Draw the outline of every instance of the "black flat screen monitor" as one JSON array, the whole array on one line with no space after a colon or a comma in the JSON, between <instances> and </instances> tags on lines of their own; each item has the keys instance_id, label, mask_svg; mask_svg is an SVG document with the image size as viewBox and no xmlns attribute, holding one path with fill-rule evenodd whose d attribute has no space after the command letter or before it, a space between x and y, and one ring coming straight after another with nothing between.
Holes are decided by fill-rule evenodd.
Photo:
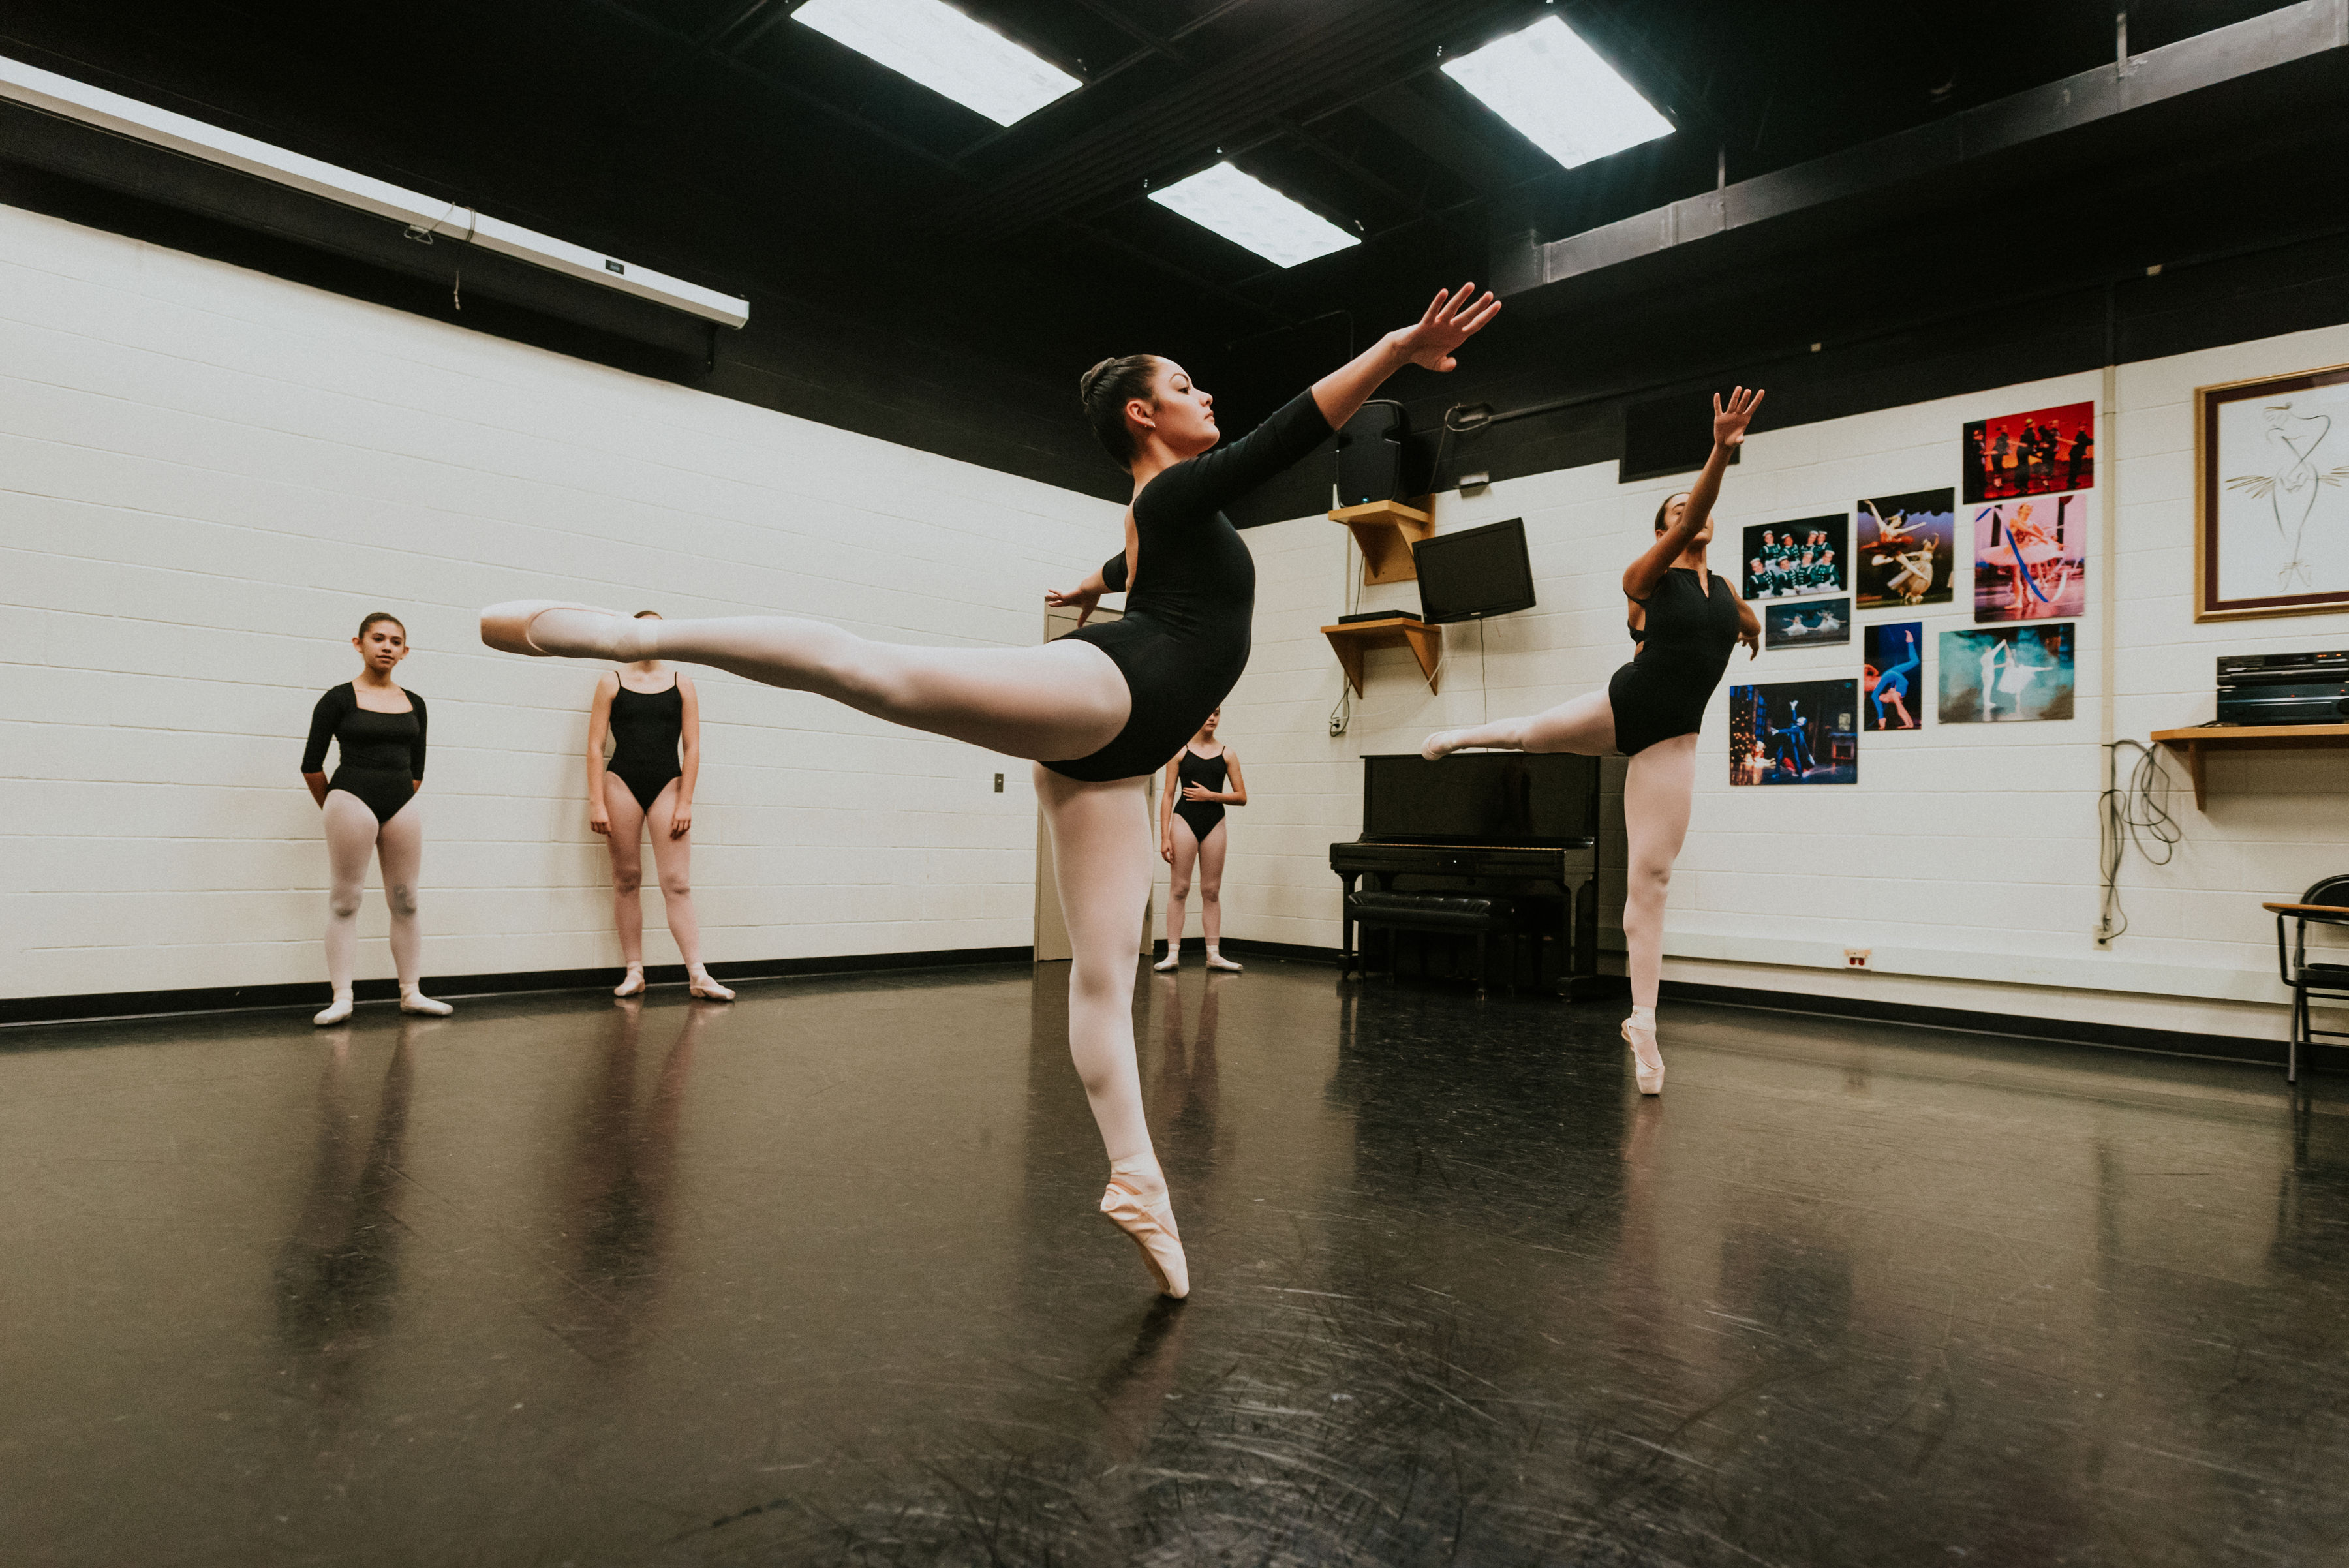
<instances>
[{"instance_id":1,"label":"black flat screen monitor","mask_svg":"<svg viewBox=\"0 0 2349 1568\"><path fill-rule=\"evenodd\" d=\"M1415 754L1364 756L1363 841L1483 844L1539 847L1575 846L1594 843L1599 823L1599 759L1562 753L1469 753L1432 763Z\"/></svg>"},{"instance_id":2,"label":"black flat screen monitor","mask_svg":"<svg viewBox=\"0 0 2349 1568\"><path fill-rule=\"evenodd\" d=\"M1414 559L1423 606L1422 619L1432 624L1483 618L1532 607L1536 598L1522 518L1510 520L1424 540L1415 545Z\"/></svg>"}]
</instances>

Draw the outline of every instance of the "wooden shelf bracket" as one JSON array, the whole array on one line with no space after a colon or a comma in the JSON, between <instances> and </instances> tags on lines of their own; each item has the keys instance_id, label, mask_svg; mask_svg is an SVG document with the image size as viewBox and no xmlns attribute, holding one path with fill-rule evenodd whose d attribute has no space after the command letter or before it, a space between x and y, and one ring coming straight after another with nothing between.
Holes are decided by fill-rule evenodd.
<instances>
[{"instance_id":1,"label":"wooden shelf bracket","mask_svg":"<svg viewBox=\"0 0 2349 1568\"><path fill-rule=\"evenodd\" d=\"M1434 525L1431 512L1396 501L1381 501L1332 510L1327 515L1350 529L1364 560L1363 585L1375 586L1417 580L1413 545L1433 535Z\"/></svg>"},{"instance_id":2,"label":"wooden shelf bracket","mask_svg":"<svg viewBox=\"0 0 2349 1568\"><path fill-rule=\"evenodd\" d=\"M1436 689L1443 644L1441 626L1428 625L1412 617L1395 618L1325 626L1321 629L1335 651L1353 692L1359 697L1363 693L1363 662L1365 654L1371 649L1406 646L1411 649L1433 693Z\"/></svg>"}]
</instances>

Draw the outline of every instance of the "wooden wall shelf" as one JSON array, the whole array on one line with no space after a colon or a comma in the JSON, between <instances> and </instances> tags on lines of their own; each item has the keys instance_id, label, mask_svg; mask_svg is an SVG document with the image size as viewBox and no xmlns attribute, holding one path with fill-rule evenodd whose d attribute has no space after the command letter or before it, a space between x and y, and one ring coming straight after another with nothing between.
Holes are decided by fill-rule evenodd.
<instances>
[{"instance_id":1,"label":"wooden wall shelf","mask_svg":"<svg viewBox=\"0 0 2349 1568\"><path fill-rule=\"evenodd\" d=\"M1433 535L1434 524L1430 512L1394 501L1381 501L1333 510L1327 515L1350 528L1364 560L1363 584L1374 586L1417 580L1413 545Z\"/></svg>"},{"instance_id":2,"label":"wooden wall shelf","mask_svg":"<svg viewBox=\"0 0 2349 1568\"><path fill-rule=\"evenodd\" d=\"M1408 646L1414 655L1432 691L1435 691L1442 647L1442 628L1407 616L1326 626L1321 628L1336 653L1354 694L1363 694L1363 656L1371 649Z\"/></svg>"},{"instance_id":3,"label":"wooden wall shelf","mask_svg":"<svg viewBox=\"0 0 2349 1568\"><path fill-rule=\"evenodd\" d=\"M2205 757L2213 751L2349 749L2349 723L2343 724L2193 727L2153 732L2153 741L2185 757L2198 810L2205 809Z\"/></svg>"}]
</instances>

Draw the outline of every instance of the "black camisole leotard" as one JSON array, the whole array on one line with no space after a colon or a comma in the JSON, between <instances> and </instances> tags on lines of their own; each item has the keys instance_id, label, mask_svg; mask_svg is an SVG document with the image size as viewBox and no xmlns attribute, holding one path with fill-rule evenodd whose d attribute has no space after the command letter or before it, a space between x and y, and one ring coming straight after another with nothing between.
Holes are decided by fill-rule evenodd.
<instances>
[{"instance_id":1,"label":"black camisole leotard","mask_svg":"<svg viewBox=\"0 0 2349 1568\"><path fill-rule=\"evenodd\" d=\"M678 753L684 717L681 692L674 676L670 687L657 693L637 692L620 683L612 699L608 723L615 743L606 771L623 780L643 810L647 811L671 780L682 777Z\"/></svg>"},{"instance_id":2,"label":"black camisole leotard","mask_svg":"<svg viewBox=\"0 0 2349 1568\"><path fill-rule=\"evenodd\" d=\"M1195 784L1211 791L1221 792L1226 788L1227 765L1223 753L1210 758L1193 752L1186 742L1178 757L1177 797L1173 809L1189 826L1195 840L1201 843L1225 820L1226 807L1221 801L1193 801L1183 798L1179 793L1182 785Z\"/></svg>"},{"instance_id":3,"label":"black camisole leotard","mask_svg":"<svg viewBox=\"0 0 2349 1568\"><path fill-rule=\"evenodd\" d=\"M1645 627L1630 629L1638 649L1633 660L1615 671L1608 688L1619 753L1629 756L1660 742L1701 731L1703 711L1723 675L1740 632L1737 601L1728 584L1713 573L1702 579L1692 568L1672 567L1646 600L1636 600L1645 612Z\"/></svg>"},{"instance_id":4,"label":"black camisole leotard","mask_svg":"<svg viewBox=\"0 0 2349 1568\"><path fill-rule=\"evenodd\" d=\"M1309 391L1291 401L1243 438L1168 468L1151 480L1132 503L1141 560L1139 578L1121 619L1087 625L1057 640L1083 640L1099 648L1114 661L1129 687L1132 706L1125 725L1108 744L1090 756L1041 764L1069 778L1097 783L1143 776L1161 769L1223 701L1245 669L1250 649L1255 579L1252 556L1221 508L1309 454L1333 432ZM1128 565L1122 551L1102 568L1111 592L1125 589Z\"/></svg>"},{"instance_id":5,"label":"black camisole leotard","mask_svg":"<svg viewBox=\"0 0 2349 1568\"><path fill-rule=\"evenodd\" d=\"M300 770L306 774L323 772L328 741L338 744L338 764L327 790L347 792L368 806L381 822L387 822L412 799L424 774L428 718L425 701L412 690L406 692L411 711L398 713L371 711L357 706L354 687L348 682L328 690L316 705Z\"/></svg>"}]
</instances>

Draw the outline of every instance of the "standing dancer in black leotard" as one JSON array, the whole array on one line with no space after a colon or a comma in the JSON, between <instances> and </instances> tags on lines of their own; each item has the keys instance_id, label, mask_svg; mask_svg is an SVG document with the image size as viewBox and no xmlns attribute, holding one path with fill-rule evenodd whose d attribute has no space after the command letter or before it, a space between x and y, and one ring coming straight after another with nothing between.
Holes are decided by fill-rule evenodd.
<instances>
[{"instance_id":1,"label":"standing dancer in black leotard","mask_svg":"<svg viewBox=\"0 0 2349 1568\"><path fill-rule=\"evenodd\" d=\"M711 978L702 961L690 880L690 829L699 760L698 697L688 679L649 659L600 677L593 701L586 759L590 828L606 837L613 867L616 923L626 973L614 995L626 998L644 992L641 833L649 826L656 866L669 929L688 971L689 995L702 1000L732 1001L735 993ZM607 731L615 744L608 764L603 751ZM636 618L658 618L657 612L645 610Z\"/></svg>"},{"instance_id":2,"label":"standing dancer in black leotard","mask_svg":"<svg viewBox=\"0 0 2349 1568\"><path fill-rule=\"evenodd\" d=\"M368 614L353 641L364 661L357 680L328 690L316 703L300 771L322 812L332 874L326 949L333 999L313 1020L318 1026L343 1023L352 1016L359 910L371 852L379 860L390 917L389 943L398 975L402 1012L444 1016L453 1009L421 993L417 888L422 849L422 818L414 799L424 774L428 716L424 699L395 683L391 672L409 651L401 622L385 611ZM328 742L338 744L338 767L330 781L323 771Z\"/></svg>"},{"instance_id":3,"label":"standing dancer in black leotard","mask_svg":"<svg viewBox=\"0 0 2349 1568\"><path fill-rule=\"evenodd\" d=\"M1692 808L1697 731L1735 644L1743 641L1753 657L1760 651L1760 624L1729 581L1709 571L1705 550L1713 535L1712 511L1729 457L1739 444L1764 394L1738 388L1725 407L1714 398L1713 450L1692 491L1668 498L1656 514L1656 544L1626 570L1622 580L1636 658L1615 673L1606 691L1587 694L1537 715L1431 735L1422 751L1431 760L1470 747L1630 756L1624 789L1629 858L1623 925L1634 1011L1623 1026L1641 1094L1661 1094L1665 1070L1655 1043L1654 1013L1660 981L1662 917L1671 869L1685 836Z\"/></svg>"},{"instance_id":4,"label":"standing dancer in black leotard","mask_svg":"<svg viewBox=\"0 0 2349 1568\"><path fill-rule=\"evenodd\" d=\"M1226 854L1225 807L1247 804L1247 789L1236 753L1217 740L1220 709L1209 714L1198 732L1167 764L1160 803L1161 856L1172 867L1165 958L1154 968L1163 972L1177 970L1188 895L1195 864L1201 892L1206 968L1237 973L1244 967L1219 954L1221 880Z\"/></svg>"},{"instance_id":5,"label":"standing dancer in black leotard","mask_svg":"<svg viewBox=\"0 0 2349 1568\"><path fill-rule=\"evenodd\" d=\"M1500 308L1470 286L1437 296L1416 325L1392 333L1280 410L1249 435L1221 448L1210 398L1174 362L1145 354L1102 361L1081 378L1081 399L1097 436L1134 481L1123 551L1074 590L1047 595L1047 603L1080 608L1080 628L1038 649L938 648L877 643L820 623L781 617L635 622L605 610L533 600L497 606L482 612L483 640L512 652L636 660L659 656L713 665L765 683L813 691L893 722L1036 762L1034 783L1052 836L1059 891L1073 952L1070 992L1071 1050L1112 1165L1101 1211L1135 1241L1164 1293L1186 1293L1186 1267L1142 1106L1130 1008L1149 885L1152 839L1143 785L1226 697L1247 661L1255 576L1249 551L1219 509L1311 452L1403 364L1449 371L1453 352ZM1081 625L1101 595L1126 591L1125 616L1106 625Z\"/></svg>"}]
</instances>

